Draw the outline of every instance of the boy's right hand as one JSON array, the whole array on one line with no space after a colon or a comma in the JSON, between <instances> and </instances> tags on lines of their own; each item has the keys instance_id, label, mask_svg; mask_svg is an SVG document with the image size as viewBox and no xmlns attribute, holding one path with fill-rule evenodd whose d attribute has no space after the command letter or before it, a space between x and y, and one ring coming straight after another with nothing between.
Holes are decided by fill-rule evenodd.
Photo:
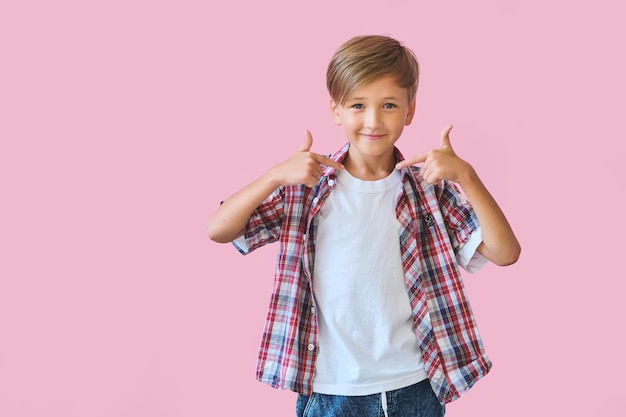
<instances>
[{"instance_id":1,"label":"boy's right hand","mask_svg":"<svg viewBox=\"0 0 626 417\"><path fill-rule=\"evenodd\" d=\"M273 175L278 183L283 186L303 184L310 188L316 186L322 175L322 165L328 166L340 170L344 169L343 165L325 156L310 151L313 141L311 133L307 130L305 133L305 140L302 145L288 160L273 167Z\"/></svg>"},{"instance_id":2,"label":"boy's right hand","mask_svg":"<svg viewBox=\"0 0 626 417\"><path fill-rule=\"evenodd\" d=\"M300 149L296 152L286 161L271 168L260 177L224 201L210 218L208 228L209 237L216 242L226 243L242 235L252 213L278 186L296 185L303 184L309 187L314 187L322 176L322 164L337 169L344 169L343 165L328 158L310 151L313 139L310 132L306 131L305 140Z\"/></svg>"}]
</instances>

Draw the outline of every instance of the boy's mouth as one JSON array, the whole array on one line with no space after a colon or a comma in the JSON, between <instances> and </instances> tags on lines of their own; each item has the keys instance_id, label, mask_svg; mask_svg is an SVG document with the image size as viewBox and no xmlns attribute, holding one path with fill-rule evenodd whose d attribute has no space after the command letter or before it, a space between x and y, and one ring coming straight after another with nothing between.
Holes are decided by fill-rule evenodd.
<instances>
[{"instance_id":1,"label":"boy's mouth","mask_svg":"<svg viewBox=\"0 0 626 417\"><path fill-rule=\"evenodd\" d=\"M382 134L365 134L363 133L360 135L367 139L373 141L378 140L384 137L386 135Z\"/></svg>"}]
</instances>

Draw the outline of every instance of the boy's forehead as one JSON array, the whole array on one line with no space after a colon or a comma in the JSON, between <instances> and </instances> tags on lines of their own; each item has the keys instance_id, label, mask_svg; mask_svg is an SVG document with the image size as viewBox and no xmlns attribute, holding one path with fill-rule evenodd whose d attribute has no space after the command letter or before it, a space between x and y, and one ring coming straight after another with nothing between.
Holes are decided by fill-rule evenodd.
<instances>
[{"instance_id":1,"label":"boy's forehead","mask_svg":"<svg viewBox=\"0 0 626 417\"><path fill-rule=\"evenodd\" d=\"M386 76L377 79L371 82L356 88L352 92L348 94L347 99L351 100L356 99L364 99L370 97L374 97L386 99L400 99L408 97L408 89L400 86L395 78L390 76Z\"/></svg>"}]
</instances>

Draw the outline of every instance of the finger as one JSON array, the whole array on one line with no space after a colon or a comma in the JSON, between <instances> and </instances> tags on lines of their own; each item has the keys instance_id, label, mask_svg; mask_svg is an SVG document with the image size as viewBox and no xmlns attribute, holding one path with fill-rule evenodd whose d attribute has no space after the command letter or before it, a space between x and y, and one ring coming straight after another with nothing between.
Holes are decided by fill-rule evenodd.
<instances>
[{"instance_id":1,"label":"finger","mask_svg":"<svg viewBox=\"0 0 626 417\"><path fill-rule=\"evenodd\" d=\"M321 179L322 173L322 167L321 165L316 163L312 168L311 166L311 175L314 176L318 181L320 177Z\"/></svg>"},{"instance_id":2,"label":"finger","mask_svg":"<svg viewBox=\"0 0 626 417\"><path fill-rule=\"evenodd\" d=\"M420 173L423 178L428 182L429 182L428 179L430 178L431 174L431 170L429 165L425 164L421 167Z\"/></svg>"},{"instance_id":3,"label":"finger","mask_svg":"<svg viewBox=\"0 0 626 417\"><path fill-rule=\"evenodd\" d=\"M311 149L313 141L312 135L310 131L306 129L305 134L305 140L301 146L298 150L299 151L307 152Z\"/></svg>"},{"instance_id":4,"label":"finger","mask_svg":"<svg viewBox=\"0 0 626 417\"><path fill-rule=\"evenodd\" d=\"M436 184L442 181L435 176L431 174L427 177L425 177L426 182L432 185Z\"/></svg>"},{"instance_id":5,"label":"finger","mask_svg":"<svg viewBox=\"0 0 626 417\"><path fill-rule=\"evenodd\" d=\"M321 172L320 175L309 175L303 183L305 185L309 188L311 188L317 185L321 176Z\"/></svg>"},{"instance_id":6,"label":"finger","mask_svg":"<svg viewBox=\"0 0 626 417\"><path fill-rule=\"evenodd\" d=\"M343 170L344 166L340 163L329 158L323 155L317 154L313 154L313 159L320 164L334 168L339 170Z\"/></svg>"},{"instance_id":7,"label":"finger","mask_svg":"<svg viewBox=\"0 0 626 417\"><path fill-rule=\"evenodd\" d=\"M434 169L433 169L429 166L423 166L420 172L422 177L426 182L430 184L434 184L438 182L437 179L437 174Z\"/></svg>"},{"instance_id":8,"label":"finger","mask_svg":"<svg viewBox=\"0 0 626 417\"><path fill-rule=\"evenodd\" d=\"M406 159L396 164L396 169L401 169L407 167L411 165L422 163L426 161L428 154L429 153L422 153L422 154Z\"/></svg>"},{"instance_id":9,"label":"finger","mask_svg":"<svg viewBox=\"0 0 626 417\"><path fill-rule=\"evenodd\" d=\"M441 134L441 137L440 148L449 147L451 148L451 145L449 137L449 133L453 127L453 125L448 125L448 126L444 128Z\"/></svg>"}]
</instances>

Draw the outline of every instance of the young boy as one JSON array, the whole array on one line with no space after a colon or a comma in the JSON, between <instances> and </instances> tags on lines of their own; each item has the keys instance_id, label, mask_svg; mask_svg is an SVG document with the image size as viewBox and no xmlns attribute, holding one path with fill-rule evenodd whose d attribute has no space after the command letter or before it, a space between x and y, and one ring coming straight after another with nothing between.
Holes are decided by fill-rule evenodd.
<instances>
[{"instance_id":1,"label":"young boy","mask_svg":"<svg viewBox=\"0 0 626 417\"><path fill-rule=\"evenodd\" d=\"M297 416L442 416L445 411L444 404L460 397L492 367L483 347L463 286L458 265L473 273L488 260L502 266L515 263L521 247L502 212L469 163L456 156L449 139L450 126L443 130L440 148L405 160L395 145L405 127L413 121L419 66L412 52L393 38L382 36L364 36L352 38L338 49L328 66L327 77L331 114L336 124L342 127L349 143L330 157L311 152L312 136L308 131L299 151L223 202L209 222L209 238L223 243L232 241L244 255L268 243L279 241L275 284L258 359L257 379L276 388L290 389L299 393L296 408ZM473 206L453 185L458 183Z\"/></svg>"}]
</instances>

